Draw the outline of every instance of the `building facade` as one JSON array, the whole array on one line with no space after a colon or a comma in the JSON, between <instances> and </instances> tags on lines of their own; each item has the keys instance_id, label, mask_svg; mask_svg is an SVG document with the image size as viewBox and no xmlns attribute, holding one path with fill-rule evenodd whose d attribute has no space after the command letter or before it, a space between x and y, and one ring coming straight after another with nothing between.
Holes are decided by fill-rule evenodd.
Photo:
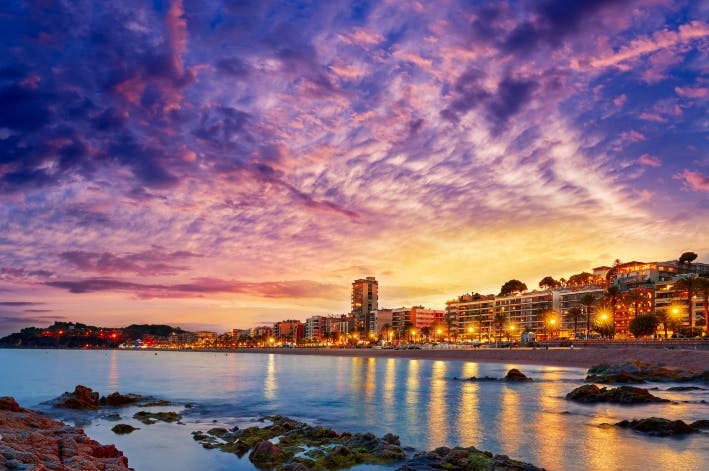
<instances>
[{"instance_id":1,"label":"building facade","mask_svg":"<svg viewBox=\"0 0 709 471\"><path fill-rule=\"evenodd\" d=\"M375 314L378 309L378 283L375 277L367 277L363 279L357 279L352 284L351 307L351 313L355 320L356 324L355 328L360 332L366 335L376 332L376 323Z\"/></svg>"}]
</instances>

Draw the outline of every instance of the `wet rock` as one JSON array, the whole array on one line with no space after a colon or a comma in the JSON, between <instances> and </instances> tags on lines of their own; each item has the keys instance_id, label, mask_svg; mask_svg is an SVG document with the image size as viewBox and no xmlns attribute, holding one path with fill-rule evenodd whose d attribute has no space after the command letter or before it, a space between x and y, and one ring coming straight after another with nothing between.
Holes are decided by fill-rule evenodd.
<instances>
[{"instance_id":1,"label":"wet rock","mask_svg":"<svg viewBox=\"0 0 709 471\"><path fill-rule=\"evenodd\" d=\"M260 440L254 447L249 456L249 460L257 466L271 466L277 464L279 460L280 452L279 447L266 440Z\"/></svg>"},{"instance_id":2,"label":"wet rock","mask_svg":"<svg viewBox=\"0 0 709 471\"><path fill-rule=\"evenodd\" d=\"M121 424L123 423L115 425L111 430L115 433L118 434L127 434L132 432L139 429L128 424Z\"/></svg>"},{"instance_id":3,"label":"wet rock","mask_svg":"<svg viewBox=\"0 0 709 471\"><path fill-rule=\"evenodd\" d=\"M139 411L132 417L147 425L151 425L159 421L167 422L168 423L178 422L183 418L180 414L172 411L168 412L159 412Z\"/></svg>"},{"instance_id":4,"label":"wet rock","mask_svg":"<svg viewBox=\"0 0 709 471\"><path fill-rule=\"evenodd\" d=\"M0 397L0 410L14 412L20 412L21 410L19 405L13 397L6 396L4 397Z\"/></svg>"},{"instance_id":5,"label":"wet rock","mask_svg":"<svg viewBox=\"0 0 709 471\"><path fill-rule=\"evenodd\" d=\"M639 384L647 381L664 382L709 382L709 371L705 371L700 373L687 371L675 368L669 368L659 364L653 364L637 360L613 364L606 363L593 366L588 370L586 380L588 382L601 383L635 383Z\"/></svg>"},{"instance_id":6,"label":"wet rock","mask_svg":"<svg viewBox=\"0 0 709 471\"><path fill-rule=\"evenodd\" d=\"M516 368L511 368L507 373L504 379L509 382L519 382L532 381L532 378L527 377L526 375Z\"/></svg>"},{"instance_id":7,"label":"wet rock","mask_svg":"<svg viewBox=\"0 0 709 471\"><path fill-rule=\"evenodd\" d=\"M617 388L608 388L604 387L600 388L593 384L580 386L567 394L566 398L577 402L590 403L606 402L624 404L635 404L669 402L669 400L652 395L648 390L630 386L621 386Z\"/></svg>"},{"instance_id":8,"label":"wet rock","mask_svg":"<svg viewBox=\"0 0 709 471\"><path fill-rule=\"evenodd\" d=\"M633 430L647 435L663 437L696 433L700 431L698 427L688 424L681 420L670 420L663 418L651 417L648 418L630 421L626 420L616 423L617 426L623 428L629 428Z\"/></svg>"},{"instance_id":9,"label":"wet rock","mask_svg":"<svg viewBox=\"0 0 709 471\"><path fill-rule=\"evenodd\" d=\"M530 471L540 471L544 468L539 468L531 464L511 459L505 455L494 455L490 452L478 450L474 447L464 448L458 447L451 449L443 446L432 451L424 453L418 453L397 469L397 471L420 471L461 470Z\"/></svg>"},{"instance_id":10,"label":"wet rock","mask_svg":"<svg viewBox=\"0 0 709 471\"><path fill-rule=\"evenodd\" d=\"M142 398L142 396L135 394L120 394L119 392L115 392L107 396L100 397L99 404L102 406L122 406L139 402Z\"/></svg>"},{"instance_id":11,"label":"wet rock","mask_svg":"<svg viewBox=\"0 0 709 471\"><path fill-rule=\"evenodd\" d=\"M499 381L499 378L489 377L491 376L477 377L474 376L467 379L468 381L477 382L490 382Z\"/></svg>"},{"instance_id":12,"label":"wet rock","mask_svg":"<svg viewBox=\"0 0 709 471\"><path fill-rule=\"evenodd\" d=\"M694 386L674 386L676 387L671 387L667 388L667 391L674 391L681 392L688 391L705 390L705 388L698 387Z\"/></svg>"},{"instance_id":13,"label":"wet rock","mask_svg":"<svg viewBox=\"0 0 709 471\"><path fill-rule=\"evenodd\" d=\"M13 410L14 406L0 410L0 469L83 471L103 470L108 471L129 471L127 458L113 445L103 445L87 437L82 429L65 425L28 409ZM15 400L4 403L16 404Z\"/></svg>"},{"instance_id":14,"label":"wet rock","mask_svg":"<svg viewBox=\"0 0 709 471\"><path fill-rule=\"evenodd\" d=\"M709 429L709 420L703 419L695 421L691 425L691 426L701 430Z\"/></svg>"},{"instance_id":15,"label":"wet rock","mask_svg":"<svg viewBox=\"0 0 709 471\"><path fill-rule=\"evenodd\" d=\"M74 392L66 392L61 396L52 401L53 406L59 408L75 409L80 410L95 410L99 408L99 394L91 389L82 385L76 385Z\"/></svg>"},{"instance_id":16,"label":"wet rock","mask_svg":"<svg viewBox=\"0 0 709 471\"><path fill-rule=\"evenodd\" d=\"M401 446L398 435L388 434L380 438L370 433L339 433L327 427L309 425L281 416L269 416L257 421L263 423L270 421L270 425L248 427L242 430L236 428L229 430L219 427L206 432L192 432L193 438L198 441L206 448L215 448L241 456L250 451L249 459L258 466L282 470L327 469L332 470L348 468L360 464L383 465L393 467L398 463L405 463L401 469L453 469L538 470L534 466L512 460L501 455L495 458L491 453L480 451L472 447L466 449L441 447L431 452L416 454L413 462L406 462L407 454Z\"/></svg>"}]
</instances>

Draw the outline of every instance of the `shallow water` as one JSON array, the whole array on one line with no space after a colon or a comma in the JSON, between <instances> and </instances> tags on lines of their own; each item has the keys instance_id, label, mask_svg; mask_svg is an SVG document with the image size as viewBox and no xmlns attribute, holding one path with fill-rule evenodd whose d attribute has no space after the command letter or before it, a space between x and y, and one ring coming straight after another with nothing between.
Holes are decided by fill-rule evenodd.
<instances>
[{"instance_id":1,"label":"shallow water","mask_svg":"<svg viewBox=\"0 0 709 471\"><path fill-rule=\"evenodd\" d=\"M390 431L400 436L402 444L428 450L440 446L471 445L543 466L550 470L619 469L630 470L665 469L672 466L685 470L703 470L709 457L709 432L678 439L646 437L623 429L599 427L603 423L655 416L691 421L709 418L709 397L709 391L670 392L662 391L674 384L659 384L656 394L679 402L628 407L609 405L580 405L564 400L565 394L583 382L584 370L577 368L446 361L267 354L127 351L0 350L0 395L13 395L23 407L44 408L40 404L82 383L105 395L114 391L152 395L182 404L193 403L196 407L185 410L184 425L159 423L147 426L132 420L135 407L120 411L124 422L142 429L120 437L109 430L115 423L96 417L84 427L90 436L102 442L117 444L136 471L253 469L248 460L214 450L205 450L191 439L190 432L220 425L234 426L264 414L281 414L332 427L341 431L371 431L379 436ZM493 376L502 377L510 367L518 367L536 381L522 384L458 381L453 378ZM61 411L49 411L54 417L74 419ZM161 410L182 410L176 406Z\"/></svg>"}]
</instances>

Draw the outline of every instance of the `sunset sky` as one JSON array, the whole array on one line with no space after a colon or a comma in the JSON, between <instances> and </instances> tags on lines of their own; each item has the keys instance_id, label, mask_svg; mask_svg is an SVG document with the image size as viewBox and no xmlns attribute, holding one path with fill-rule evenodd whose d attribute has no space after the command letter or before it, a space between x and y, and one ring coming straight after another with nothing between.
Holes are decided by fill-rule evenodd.
<instances>
[{"instance_id":1,"label":"sunset sky","mask_svg":"<svg viewBox=\"0 0 709 471\"><path fill-rule=\"evenodd\" d=\"M663 261L692 250L709 263L709 2L672 0L620 1L335 1L294 2L182 0L6 1L0 10L0 335L31 325L44 326L61 319L115 327L136 323L161 323L219 331L285 319L348 312L351 282L358 277L377 276L382 307L418 304L443 309L445 300L470 291L495 294L506 280L518 277L532 289L545 274L559 278L620 260Z\"/></svg>"}]
</instances>

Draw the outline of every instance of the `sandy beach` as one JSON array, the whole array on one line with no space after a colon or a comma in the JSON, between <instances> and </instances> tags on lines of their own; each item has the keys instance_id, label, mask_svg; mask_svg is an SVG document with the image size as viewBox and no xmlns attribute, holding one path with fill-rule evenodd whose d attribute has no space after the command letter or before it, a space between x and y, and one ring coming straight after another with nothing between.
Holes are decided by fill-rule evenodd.
<instances>
[{"instance_id":1,"label":"sandy beach","mask_svg":"<svg viewBox=\"0 0 709 471\"><path fill-rule=\"evenodd\" d=\"M565 366L587 368L600 363L616 363L628 360L640 360L685 370L699 372L709 369L709 351L689 349L670 349L643 347L616 347L612 346L602 347L591 347L536 349L523 348L507 349L458 349L436 350L396 350L321 348L274 348L237 350L246 353L270 353L290 355L318 355L421 359L432 360L448 360L536 365Z\"/></svg>"}]
</instances>

